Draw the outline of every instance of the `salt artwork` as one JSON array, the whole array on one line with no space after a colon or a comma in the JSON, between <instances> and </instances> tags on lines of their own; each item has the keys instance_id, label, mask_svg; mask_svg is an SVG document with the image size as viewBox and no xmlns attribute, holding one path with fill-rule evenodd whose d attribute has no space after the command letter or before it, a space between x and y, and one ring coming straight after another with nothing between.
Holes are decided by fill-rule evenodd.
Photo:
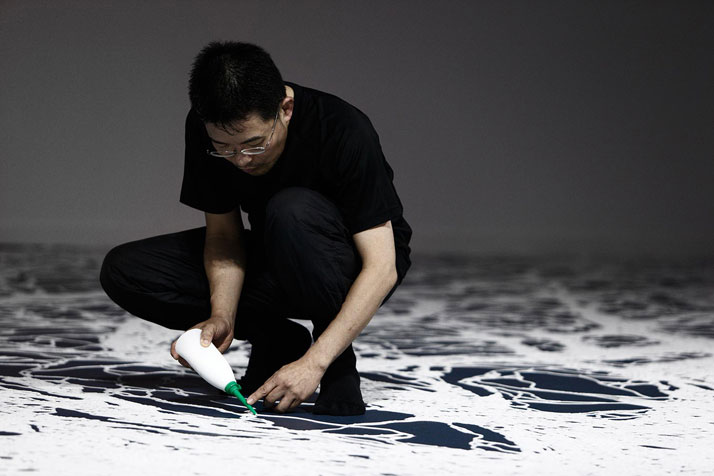
<instances>
[{"instance_id":1,"label":"salt artwork","mask_svg":"<svg viewBox=\"0 0 714 476\"><path fill-rule=\"evenodd\" d=\"M714 392L714 260L622 260L528 257L417 256L405 282L354 343L368 412L361 417L334 417L311 414L313 398L289 414L270 413L257 404L254 416L236 398L217 389L170 357L169 345L180 334L130 316L110 301L98 285L101 250L50 246L1 245L0 256L0 475L27 471L42 474L202 474L230 470L245 474L269 471L291 474L626 474L708 473L713 468ZM238 378L245 370L251 345L236 340L225 356Z\"/></svg>"}]
</instances>

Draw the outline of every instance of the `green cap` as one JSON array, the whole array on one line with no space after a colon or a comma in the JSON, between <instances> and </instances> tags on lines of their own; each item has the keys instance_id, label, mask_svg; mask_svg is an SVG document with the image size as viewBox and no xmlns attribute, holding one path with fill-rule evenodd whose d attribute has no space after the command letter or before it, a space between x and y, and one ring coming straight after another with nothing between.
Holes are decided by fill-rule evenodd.
<instances>
[{"instance_id":1,"label":"green cap","mask_svg":"<svg viewBox=\"0 0 714 476\"><path fill-rule=\"evenodd\" d=\"M255 415L258 414L252 406L248 404L246 400L240 392L241 387L235 380L227 384L224 390L227 393L236 397Z\"/></svg>"}]
</instances>

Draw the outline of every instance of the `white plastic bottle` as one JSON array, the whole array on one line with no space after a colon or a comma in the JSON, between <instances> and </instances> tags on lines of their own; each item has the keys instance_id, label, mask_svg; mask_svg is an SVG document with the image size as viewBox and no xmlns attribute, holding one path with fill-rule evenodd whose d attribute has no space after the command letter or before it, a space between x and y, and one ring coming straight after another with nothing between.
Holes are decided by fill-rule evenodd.
<instances>
[{"instance_id":1,"label":"white plastic bottle","mask_svg":"<svg viewBox=\"0 0 714 476\"><path fill-rule=\"evenodd\" d=\"M203 347L200 342L201 329L195 328L187 331L179 337L176 343L175 350L183 359L187 361L196 372L211 385L218 389L235 396L254 414L257 414L253 407L248 404L240 392L240 386L235 380L233 372L229 364L214 344L210 343L208 347Z\"/></svg>"}]
</instances>

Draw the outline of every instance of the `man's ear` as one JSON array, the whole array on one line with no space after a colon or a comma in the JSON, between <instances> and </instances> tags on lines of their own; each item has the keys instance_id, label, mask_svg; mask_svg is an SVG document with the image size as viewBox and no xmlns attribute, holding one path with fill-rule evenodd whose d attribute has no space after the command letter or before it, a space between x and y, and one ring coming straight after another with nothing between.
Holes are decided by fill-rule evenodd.
<instances>
[{"instance_id":1,"label":"man's ear","mask_svg":"<svg viewBox=\"0 0 714 476\"><path fill-rule=\"evenodd\" d=\"M289 122L292 116L294 108L294 98L286 96L282 101L280 106L283 112L283 120L287 123Z\"/></svg>"}]
</instances>

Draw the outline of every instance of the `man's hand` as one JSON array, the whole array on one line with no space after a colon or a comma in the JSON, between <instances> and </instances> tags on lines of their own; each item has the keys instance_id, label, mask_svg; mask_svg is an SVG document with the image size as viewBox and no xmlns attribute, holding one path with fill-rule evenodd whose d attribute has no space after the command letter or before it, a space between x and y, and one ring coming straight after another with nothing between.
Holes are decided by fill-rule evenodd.
<instances>
[{"instance_id":1,"label":"man's hand","mask_svg":"<svg viewBox=\"0 0 714 476\"><path fill-rule=\"evenodd\" d=\"M281 413L291 410L296 407L314 393L325 371L304 357L298 360L283 366L268 379L264 384L248 397L247 402L252 405L259 400L264 398L264 406L267 410L272 408Z\"/></svg>"},{"instance_id":2,"label":"man's hand","mask_svg":"<svg viewBox=\"0 0 714 476\"><path fill-rule=\"evenodd\" d=\"M202 329L201 336L201 345L207 348L212 341L221 353L225 352L231 345L234 335L234 323L228 319L215 316L195 325L190 329L198 328ZM191 368L189 364L182 358L178 355L175 349L176 340L172 342L170 351L173 358L178 361L187 368Z\"/></svg>"}]
</instances>

